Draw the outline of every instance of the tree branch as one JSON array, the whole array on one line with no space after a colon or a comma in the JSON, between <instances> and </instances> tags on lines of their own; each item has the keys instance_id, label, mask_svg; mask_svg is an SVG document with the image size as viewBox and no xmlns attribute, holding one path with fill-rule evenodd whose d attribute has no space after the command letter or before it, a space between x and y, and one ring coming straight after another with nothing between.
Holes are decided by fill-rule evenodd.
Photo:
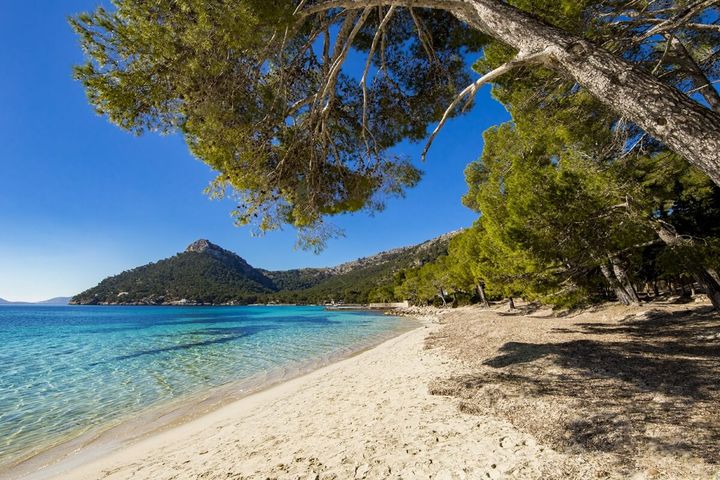
<instances>
[{"instance_id":1,"label":"tree branch","mask_svg":"<svg viewBox=\"0 0 720 480\"><path fill-rule=\"evenodd\" d=\"M392 16L396 7L395 6L391 6L379 25L372 42L367 58L361 81L363 96L363 114L362 118L363 132L367 129L367 78L374 54L381 37L384 34L385 28Z\"/></svg>"},{"instance_id":2,"label":"tree branch","mask_svg":"<svg viewBox=\"0 0 720 480\"><path fill-rule=\"evenodd\" d=\"M424 161L429 150L435 138L459 103L467 96L466 106L474 97L479 89L484 85L491 82L507 72L520 65L536 62L547 58L552 54L548 49L543 51L525 55L519 54L512 60L489 72L481 77L461 91L445 111L443 116L429 138L423 151L421 158Z\"/></svg>"},{"instance_id":3,"label":"tree branch","mask_svg":"<svg viewBox=\"0 0 720 480\"><path fill-rule=\"evenodd\" d=\"M356 24L348 35L340 52L336 55L329 73L327 82L321 94L321 99L327 96L327 101L323 109L324 112L329 109L335 96L335 87L342 65L350 50L351 45L367 18L371 10L370 8L365 8Z\"/></svg>"},{"instance_id":4,"label":"tree branch","mask_svg":"<svg viewBox=\"0 0 720 480\"><path fill-rule=\"evenodd\" d=\"M703 0L695 3L683 10L673 17L662 22L653 27L636 39L636 42L640 42L654 35L676 28L677 26L690 19L704 9L716 4L718 0Z\"/></svg>"}]
</instances>

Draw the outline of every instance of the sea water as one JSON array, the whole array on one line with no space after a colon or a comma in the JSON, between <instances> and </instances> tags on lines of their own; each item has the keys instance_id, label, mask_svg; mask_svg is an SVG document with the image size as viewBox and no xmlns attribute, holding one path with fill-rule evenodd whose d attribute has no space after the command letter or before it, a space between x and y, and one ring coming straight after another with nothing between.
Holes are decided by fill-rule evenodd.
<instances>
[{"instance_id":1,"label":"sea water","mask_svg":"<svg viewBox=\"0 0 720 480\"><path fill-rule=\"evenodd\" d=\"M54 445L155 406L185 398L245 379L275 378L311 365L317 366L379 342L409 327L408 321L374 312L326 311L322 307L264 306L231 307L1 306L0 311L0 467Z\"/></svg>"}]
</instances>

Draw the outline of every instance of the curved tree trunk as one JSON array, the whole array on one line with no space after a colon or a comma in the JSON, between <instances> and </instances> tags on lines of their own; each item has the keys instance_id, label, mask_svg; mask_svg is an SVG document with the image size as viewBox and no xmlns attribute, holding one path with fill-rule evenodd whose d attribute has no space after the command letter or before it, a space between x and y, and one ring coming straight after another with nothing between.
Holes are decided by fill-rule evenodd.
<instances>
[{"instance_id":1,"label":"curved tree trunk","mask_svg":"<svg viewBox=\"0 0 720 480\"><path fill-rule=\"evenodd\" d=\"M620 284L625 292L629 301L629 304L636 305L640 305L640 300L634 287L627 274L625 267L620 259L616 256L611 256L610 261L612 268L614 274Z\"/></svg>"},{"instance_id":2,"label":"curved tree trunk","mask_svg":"<svg viewBox=\"0 0 720 480\"><path fill-rule=\"evenodd\" d=\"M439 288L438 291L438 295L441 299L443 304L443 307L447 306L447 302L445 297L444 292L442 288Z\"/></svg>"},{"instance_id":3,"label":"curved tree trunk","mask_svg":"<svg viewBox=\"0 0 720 480\"><path fill-rule=\"evenodd\" d=\"M560 29L548 25L528 14L499 0L468 0L459 11L453 11L458 18L516 49L524 55L548 50L551 61L550 66L566 71L578 83L620 115L632 121L686 159L708 175L716 184L720 185L720 159L717 153L720 149L720 115L706 108L678 90L665 84L635 65L581 38ZM444 1L436 3L451 3Z\"/></svg>"},{"instance_id":4,"label":"curved tree trunk","mask_svg":"<svg viewBox=\"0 0 720 480\"><path fill-rule=\"evenodd\" d=\"M513 310L517 309L516 308L513 297L509 297L509 309Z\"/></svg>"},{"instance_id":5,"label":"curved tree trunk","mask_svg":"<svg viewBox=\"0 0 720 480\"><path fill-rule=\"evenodd\" d=\"M710 300L715 310L720 310L720 286L714 277L705 269L698 269L693 275L698 284L704 289L706 294Z\"/></svg>"},{"instance_id":6,"label":"curved tree trunk","mask_svg":"<svg viewBox=\"0 0 720 480\"><path fill-rule=\"evenodd\" d=\"M490 306L485 294L484 289L484 285L480 282L481 283L477 283L476 288L481 300L481 302L486 309Z\"/></svg>"},{"instance_id":7,"label":"curved tree trunk","mask_svg":"<svg viewBox=\"0 0 720 480\"><path fill-rule=\"evenodd\" d=\"M678 281L680 288L680 294L681 298L690 298L690 295L686 288L685 283L682 278L683 277L678 277Z\"/></svg>"},{"instance_id":8,"label":"curved tree trunk","mask_svg":"<svg viewBox=\"0 0 720 480\"><path fill-rule=\"evenodd\" d=\"M604 261L600 266L601 271L603 275L614 292L619 302L624 305L630 305L632 301L630 296L622 285L621 285L616 276L613 272L609 263Z\"/></svg>"},{"instance_id":9,"label":"curved tree trunk","mask_svg":"<svg viewBox=\"0 0 720 480\"><path fill-rule=\"evenodd\" d=\"M720 284L720 276L715 269L711 268L707 268L707 272Z\"/></svg>"}]
</instances>

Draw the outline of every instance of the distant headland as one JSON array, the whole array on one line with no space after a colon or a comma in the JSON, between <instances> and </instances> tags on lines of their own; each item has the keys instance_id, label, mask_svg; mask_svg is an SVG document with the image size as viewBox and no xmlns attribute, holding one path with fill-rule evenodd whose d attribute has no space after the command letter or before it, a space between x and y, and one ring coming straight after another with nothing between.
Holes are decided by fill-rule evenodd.
<instances>
[{"instance_id":1,"label":"distant headland","mask_svg":"<svg viewBox=\"0 0 720 480\"><path fill-rule=\"evenodd\" d=\"M72 297L54 297L49 299L41 301L33 302L16 301L12 301L0 298L0 305L68 305Z\"/></svg>"}]
</instances>

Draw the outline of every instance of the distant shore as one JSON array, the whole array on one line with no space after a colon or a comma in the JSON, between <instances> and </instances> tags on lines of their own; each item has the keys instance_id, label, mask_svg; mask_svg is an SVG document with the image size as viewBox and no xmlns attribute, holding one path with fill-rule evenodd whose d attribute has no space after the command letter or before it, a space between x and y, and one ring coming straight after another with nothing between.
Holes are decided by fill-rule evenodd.
<instances>
[{"instance_id":1,"label":"distant shore","mask_svg":"<svg viewBox=\"0 0 720 480\"><path fill-rule=\"evenodd\" d=\"M150 303L139 302L119 303L75 303L71 302L66 305L71 306L126 306L130 307L135 306L153 306L166 307L170 306L187 307L226 307L230 306L265 307L282 307L293 306L314 307L318 306L323 307L327 310L365 310L386 311L401 310L408 307L407 302L385 303L357 304L341 304L293 303L252 303L248 304L230 303L209 303L182 301L171 301L173 302ZM7 304L10 305L23 305L21 304ZM30 305L39 305L37 304L27 304Z\"/></svg>"}]
</instances>

